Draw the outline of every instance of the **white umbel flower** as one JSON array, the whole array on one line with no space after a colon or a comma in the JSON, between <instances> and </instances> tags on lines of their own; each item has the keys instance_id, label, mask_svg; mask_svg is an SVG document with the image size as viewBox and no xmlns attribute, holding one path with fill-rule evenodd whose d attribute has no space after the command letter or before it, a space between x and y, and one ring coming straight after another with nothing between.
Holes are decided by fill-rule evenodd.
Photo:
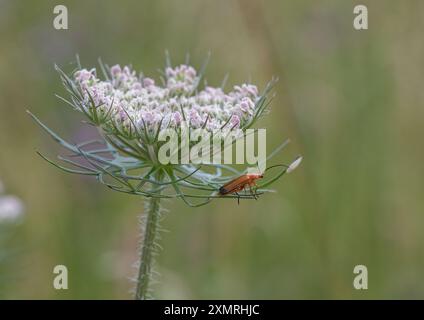
<instances>
[{"instance_id":1,"label":"white umbel flower","mask_svg":"<svg viewBox=\"0 0 424 320\"><path fill-rule=\"evenodd\" d=\"M80 69L74 75L74 81L81 91L83 96L82 104L87 112L94 104L100 115L108 115L104 125L111 125L123 128L126 133L144 129L145 124L152 132L158 126L175 128L179 125L182 116L186 119L191 128L205 128L211 131L228 125L232 128L241 128L253 119L257 103L260 98L257 86L249 84L236 85L230 93L224 93L223 89L208 86L197 92L200 77L194 68L184 64L174 68L168 67L165 71L165 77L163 85L156 84L151 78L137 77L135 72L128 66L123 67L116 65L110 68L110 78L103 80L97 78L95 69ZM173 118L168 116L174 114Z\"/></svg>"},{"instance_id":2,"label":"white umbel flower","mask_svg":"<svg viewBox=\"0 0 424 320\"><path fill-rule=\"evenodd\" d=\"M19 220L22 216L24 211L24 206L21 200L17 197L9 195L5 196L1 196L0 199L0 223L7 223L19 221Z\"/></svg>"}]
</instances>

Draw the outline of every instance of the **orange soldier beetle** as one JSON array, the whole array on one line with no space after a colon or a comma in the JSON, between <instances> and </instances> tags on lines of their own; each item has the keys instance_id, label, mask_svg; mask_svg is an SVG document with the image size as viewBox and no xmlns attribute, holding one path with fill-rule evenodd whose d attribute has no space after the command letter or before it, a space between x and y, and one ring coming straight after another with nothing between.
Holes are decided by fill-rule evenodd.
<instances>
[{"instance_id":1,"label":"orange soldier beetle","mask_svg":"<svg viewBox=\"0 0 424 320\"><path fill-rule=\"evenodd\" d=\"M240 200L240 196L238 192L245 190L246 186L249 186L250 192L253 197L257 200L256 188L254 193L251 187L256 187L256 180L260 179L264 177L264 173L259 173L257 174L253 173L251 174L245 174L231 181L220 187L218 193L222 196L228 195L233 193L237 195L238 205ZM287 168L285 172L290 172L294 170L298 166L302 160L302 157L298 156L290 165L281 164L272 166L267 168L265 172L269 169L276 167L280 167L282 166Z\"/></svg>"},{"instance_id":2,"label":"orange soldier beetle","mask_svg":"<svg viewBox=\"0 0 424 320\"><path fill-rule=\"evenodd\" d=\"M256 180L262 178L263 178L263 174L245 174L229 182L223 186L219 188L219 195L226 195L234 193L238 196L238 204L240 199L238 192L243 190L248 186L249 186L251 194L253 195L255 199L257 199L257 195L252 190L252 186L256 186Z\"/></svg>"}]
</instances>

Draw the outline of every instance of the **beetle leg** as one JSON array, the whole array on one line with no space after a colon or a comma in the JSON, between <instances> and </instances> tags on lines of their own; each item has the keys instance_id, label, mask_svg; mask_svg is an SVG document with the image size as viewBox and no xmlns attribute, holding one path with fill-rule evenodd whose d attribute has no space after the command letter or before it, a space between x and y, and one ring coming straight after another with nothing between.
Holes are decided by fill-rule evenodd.
<instances>
[{"instance_id":1,"label":"beetle leg","mask_svg":"<svg viewBox=\"0 0 424 320\"><path fill-rule=\"evenodd\" d=\"M256 199L256 198L252 190L252 187L250 183L249 186L250 195L254 197L255 201Z\"/></svg>"},{"instance_id":2,"label":"beetle leg","mask_svg":"<svg viewBox=\"0 0 424 320\"><path fill-rule=\"evenodd\" d=\"M238 206L240 203L240 196L238 192L235 192L235 193L237 196Z\"/></svg>"},{"instance_id":3,"label":"beetle leg","mask_svg":"<svg viewBox=\"0 0 424 320\"><path fill-rule=\"evenodd\" d=\"M252 194L256 201L258 199L257 188L257 186L255 182L254 181L249 184L250 190ZM253 187L255 188L252 189L252 186ZM254 192L252 191L253 190L254 190Z\"/></svg>"},{"instance_id":4,"label":"beetle leg","mask_svg":"<svg viewBox=\"0 0 424 320\"><path fill-rule=\"evenodd\" d=\"M258 201L258 196L256 192L256 189L253 194L253 195L256 201L257 199Z\"/></svg>"},{"instance_id":5,"label":"beetle leg","mask_svg":"<svg viewBox=\"0 0 424 320\"><path fill-rule=\"evenodd\" d=\"M257 190L257 186L255 183L254 186L255 188L254 189L255 197L258 197Z\"/></svg>"}]
</instances>

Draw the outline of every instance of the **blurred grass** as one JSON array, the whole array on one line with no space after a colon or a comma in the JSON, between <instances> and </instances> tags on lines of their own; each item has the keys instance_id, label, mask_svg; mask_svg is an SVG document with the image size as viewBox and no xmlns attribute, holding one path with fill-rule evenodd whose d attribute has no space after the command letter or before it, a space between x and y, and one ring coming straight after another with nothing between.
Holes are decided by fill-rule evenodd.
<instances>
[{"instance_id":1,"label":"blurred grass","mask_svg":"<svg viewBox=\"0 0 424 320\"><path fill-rule=\"evenodd\" d=\"M154 74L164 63L164 50L169 49L174 63L181 63L188 51L198 67L210 50L213 55L207 71L208 82L217 85L228 71L230 85L250 78L263 87L272 76L280 77L271 115L259 124L268 129L269 149L288 137L292 142L278 160L287 161L300 152L306 160L293 175L287 176L276 186L278 193L262 197L259 201L238 204L218 201L199 209L191 209L176 201L164 204L170 209L163 222L163 227L171 232L162 235L164 250L157 261L162 280L156 287L156 297L165 298L424 298L424 282L420 281L424 268L423 222L423 102L422 77L424 46L422 39L424 4L419 1L361 1L369 8L370 30L359 32L352 27L354 1L321 0L317 1L194 1L88 1L84 2L62 1L69 10L69 31L58 31L52 28L54 1L31 2L1 0L0 15L0 177L9 191L21 197L27 205L27 219L13 238L22 253L14 260L13 277L0 295L7 298L129 298L130 282L127 278L135 273L138 214L142 211L142 199L110 192L90 179L62 174L35 155L36 149L52 155L57 152L56 145L31 122L24 111L30 109L52 127L72 141L90 133L82 129L81 118L54 97L54 93L64 93L53 67L54 62L68 68L78 52L85 67L95 65L98 57L109 63L130 63L147 74ZM365 264L369 271L369 290L365 292L352 289L353 269L356 264ZM53 290L53 266L64 263L69 268L69 291Z\"/></svg>"}]
</instances>

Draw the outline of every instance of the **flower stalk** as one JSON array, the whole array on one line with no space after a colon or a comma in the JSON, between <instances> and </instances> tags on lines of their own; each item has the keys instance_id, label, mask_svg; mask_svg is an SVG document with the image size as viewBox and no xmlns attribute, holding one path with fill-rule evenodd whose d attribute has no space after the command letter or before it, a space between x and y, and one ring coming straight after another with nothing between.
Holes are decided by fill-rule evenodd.
<instances>
[{"instance_id":1,"label":"flower stalk","mask_svg":"<svg viewBox=\"0 0 424 320\"><path fill-rule=\"evenodd\" d=\"M149 285L152 275L152 268L155 250L156 242L158 238L158 226L161 212L160 199L159 197L151 197L145 199L145 211L141 220L141 233L142 241L139 252L139 266L137 278L137 283L135 295L135 300L146 300L149 296ZM156 175L155 179L160 183L163 179L163 175L160 170ZM160 193L160 190L156 190L158 187L154 185L151 189L151 193Z\"/></svg>"}]
</instances>

